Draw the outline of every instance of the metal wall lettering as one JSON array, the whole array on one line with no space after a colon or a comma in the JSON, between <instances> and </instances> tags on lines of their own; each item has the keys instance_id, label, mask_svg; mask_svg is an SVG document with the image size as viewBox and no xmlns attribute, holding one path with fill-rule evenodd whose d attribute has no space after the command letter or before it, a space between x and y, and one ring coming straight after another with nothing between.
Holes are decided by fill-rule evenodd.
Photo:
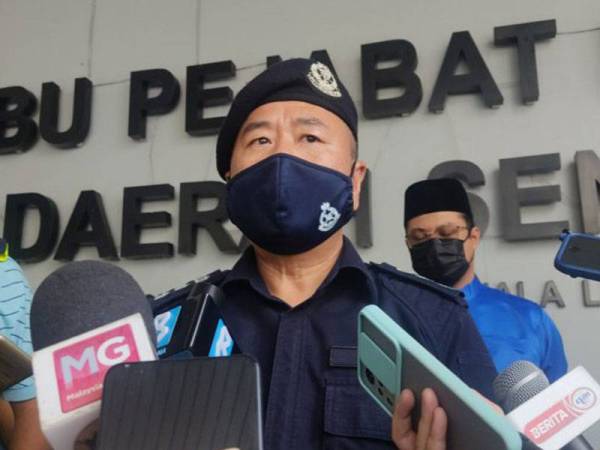
<instances>
[{"instance_id":1,"label":"metal wall lettering","mask_svg":"<svg viewBox=\"0 0 600 450\"><path fill-rule=\"evenodd\" d=\"M123 195L122 229L121 244L121 256L125 258L136 259L165 258L174 256L174 245L167 242L142 244L140 240L143 229L154 228L165 228L170 227L172 222L171 214L165 211L148 212L142 213L142 204L149 201L172 200L175 196L175 189L171 184L125 187Z\"/></svg>"},{"instance_id":2,"label":"metal wall lettering","mask_svg":"<svg viewBox=\"0 0 600 450\"><path fill-rule=\"evenodd\" d=\"M480 93L486 106L493 108L498 107L503 104L503 97L498 88L473 39L468 31L453 33L444 58L429 104L429 110L434 113L441 113L444 109L448 95L454 95L474 93ZM456 74L456 70L461 62L465 63L469 69L469 74Z\"/></svg>"},{"instance_id":3,"label":"metal wall lettering","mask_svg":"<svg viewBox=\"0 0 600 450\"><path fill-rule=\"evenodd\" d=\"M362 45L361 50L363 113L366 118L373 119L395 116L403 116L408 115L415 111L422 101L423 93L420 79L415 72L417 65L417 55L415 47L407 40L390 40ZM401 96L383 99L378 99L378 91L387 88L400 88L404 91ZM378 63L385 61L397 61L396 66L385 68L378 68Z\"/></svg>"},{"instance_id":4,"label":"metal wall lettering","mask_svg":"<svg viewBox=\"0 0 600 450\"><path fill-rule=\"evenodd\" d=\"M212 82L234 77L236 73L236 66L232 61L228 60L214 63L191 66L187 67L186 86L186 132L193 136L203 136L216 134L222 125L225 117L218 117L204 118L204 110L209 107L228 105L234 99L233 91L228 87L222 87L207 89L203 88L206 82Z\"/></svg>"},{"instance_id":5,"label":"metal wall lettering","mask_svg":"<svg viewBox=\"0 0 600 450\"><path fill-rule=\"evenodd\" d=\"M587 233L597 234L600 233L600 205L599 201L600 185L600 160L594 151L590 150L576 152L575 157L575 162L577 177L580 202L580 209L582 221L583 231Z\"/></svg>"},{"instance_id":6,"label":"metal wall lettering","mask_svg":"<svg viewBox=\"0 0 600 450\"><path fill-rule=\"evenodd\" d=\"M172 73L165 69L153 69L147 70L131 72L130 79L130 90L128 135L135 140L145 139L146 135L146 125L148 116L167 114L173 110L179 101L180 93L180 88L179 83ZM160 92L157 96L149 97L149 90L152 88L160 88Z\"/></svg>"},{"instance_id":7,"label":"metal wall lettering","mask_svg":"<svg viewBox=\"0 0 600 450\"><path fill-rule=\"evenodd\" d=\"M590 290L590 281L588 280L582 280L582 284L583 302L585 307L600 307L600 299L593 299Z\"/></svg>"},{"instance_id":8,"label":"metal wall lettering","mask_svg":"<svg viewBox=\"0 0 600 450\"><path fill-rule=\"evenodd\" d=\"M181 183L180 195L179 236L178 254L195 255L197 251L197 232L200 227L206 229L216 244L220 251L231 254L240 253L240 247L223 225L228 218L226 207L226 185L222 182L213 181L207 182ZM217 205L214 209L206 211L197 211L198 200L210 198L217 200Z\"/></svg>"},{"instance_id":9,"label":"metal wall lettering","mask_svg":"<svg viewBox=\"0 0 600 450\"><path fill-rule=\"evenodd\" d=\"M561 169L560 155L556 153L551 154L539 155L505 159L499 161L500 168L499 179L500 194L502 203L503 235L506 240L511 241L550 238L558 237L563 229L569 228L569 221L542 222L526 224L522 223L520 208L526 206L550 204L561 200L561 191L559 185L552 185L537 187L517 188L517 177L523 175L545 174Z\"/></svg>"},{"instance_id":10,"label":"metal wall lettering","mask_svg":"<svg viewBox=\"0 0 600 450\"><path fill-rule=\"evenodd\" d=\"M32 148L36 141L38 128L32 116L36 109L37 105L36 97L29 91L24 88L19 86L0 89L0 155L5 154L24 152ZM7 129L16 128L17 132L10 137L6 136Z\"/></svg>"},{"instance_id":11,"label":"metal wall lettering","mask_svg":"<svg viewBox=\"0 0 600 450\"><path fill-rule=\"evenodd\" d=\"M563 308L566 306L564 301L554 281L550 280L545 283L543 291L542 298L539 305L545 308L548 304L552 303L556 304L559 308Z\"/></svg>"},{"instance_id":12,"label":"metal wall lettering","mask_svg":"<svg viewBox=\"0 0 600 450\"><path fill-rule=\"evenodd\" d=\"M92 190L81 192L74 208L56 252L54 259L61 261L72 261L81 247L86 246L96 247L99 257L111 260L119 260L117 251L103 204L102 197L98 192Z\"/></svg>"},{"instance_id":13,"label":"metal wall lettering","mask_svg":"<svg viewBox=\"0 0 600 450\"><path fill-rule=\"evenodd\" d=\"M59 214L56 204L52 199L37 193L23 193L19 194L10 194L6 196L4 237L10 244L10 252L12 257L19 261L31 263L43 261L51 255L57 241L59 230ZM23 248L23 233L26 214L27 210L36 210L40 218L40 223L35 243L27 248Z\"/></svg>"},{"instance_id":14,"label":"metal wall lettering","mask_svg":"<svg viewBox=\"0 0 600 450\"><path fill-rule=\"evenodd\" d=\"M52 82L43 83L42 88L42 98L40 112L40 123L39 127L41 137L47 142L58 148L67 149L75 148L84 142L88 135L91 121L92 93L92 82L87 78L76 78L75 83L72 118L71 125L68 129L62 132L58 131L59 107L60 87L56 84Z\"/></svg>"},{"instance_id":15,"label":"metal wall lettering","mask_svg":"<svg viewBox=\"0 0 600 450\"><path fill-rule=\"evenodd\" d=\"M556 20L547 20L504 26L494 28L494 44L497 46L516 46L518 58L518 66L520 78L520 83L521 97L524 104L531 104L535 102L539 99L539 90L536 57L535 46L535 42L550 39L556 37Z\"/></svg>"}]
</instances>

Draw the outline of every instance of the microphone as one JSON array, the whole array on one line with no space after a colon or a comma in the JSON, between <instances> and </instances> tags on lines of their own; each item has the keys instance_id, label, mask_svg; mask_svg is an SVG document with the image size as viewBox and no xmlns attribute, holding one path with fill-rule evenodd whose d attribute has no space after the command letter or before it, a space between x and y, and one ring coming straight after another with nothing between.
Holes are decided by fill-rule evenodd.
<instances>
[{"instance_id":1,"label":"microphone","mask_svg":"<svg viewBox=\"0 0 600 450\"><path fill-rule=\"evenodd\" d=\"M154 316L154 324L157 334L157 354L162 359L199 357L206 356L214 357L229 356L240 352L221 316L219 308L224 296L220 288L215 285L224 274L220 271L216 271L203 278L189 282L184 286L159 295L151 300Z\"/></svg>"},{"instance_id":2,"label":"microphone","mask_svg":"<svg viewBox=\"0 0 600 450\"><path fill-rule=\"evenodd\" d=\"M99 417L104 376L110 367L125 362L155 360L155 336L150 305L138 284L131 276L119 267L100 261L82 261L68 264L49 275L41 284L33 297L30 316L32 343L34 351L32 361L42 430L53 448L60 450L73 448L82 429L87 426L86 432L90 432L91 423Z\"/></svg>"},{"instance_id":3,"label":"microphone","mask_svg":"<svg viewBox=\"0 0 600 450\"><path fill-rule=\"evenodd\" d=\"M543 450L594 450L581 434L600 418L600 386L583 367L578 367L562 377L551 385L543 372L535 365L527 361L516 361L494 379L493 387L496 399L507 414L509 421L532 442Z\"/></svg>"}]
</instances>

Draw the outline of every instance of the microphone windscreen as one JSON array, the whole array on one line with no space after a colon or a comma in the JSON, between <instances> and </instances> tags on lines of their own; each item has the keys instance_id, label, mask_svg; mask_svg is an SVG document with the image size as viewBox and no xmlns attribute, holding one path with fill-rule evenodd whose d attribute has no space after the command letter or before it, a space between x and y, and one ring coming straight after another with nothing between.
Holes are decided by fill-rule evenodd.
<instances>
[{"instance_id":1,"label":"microphone windscreen","mask_svg":"<svg viewBox=\"0 0 600 450\"><path fill-rule=\"evenodd\" d=\"M548 380L544 373L534 364L528 361L520 360L515 362L497 376L493 383L493 388L496 399L506 413L510 412L520 405L544 390L550 385Z\"/></svg>"},{"instance_id":2,"label":"microphone windscreen","mask_svg":"<svg viewBox=\"0 0 600 450\"><path fill-rule=\"evenodd\" d=\"M150 338L154 343L156 336L151 307L138 283L124 270L112 264L100 261L79 261L67 264L50 274L41 284L35 293L32 301L30 320L32 343L34 351L44 348L136 313L141 313Z\"/></svg>"}]
</instances>

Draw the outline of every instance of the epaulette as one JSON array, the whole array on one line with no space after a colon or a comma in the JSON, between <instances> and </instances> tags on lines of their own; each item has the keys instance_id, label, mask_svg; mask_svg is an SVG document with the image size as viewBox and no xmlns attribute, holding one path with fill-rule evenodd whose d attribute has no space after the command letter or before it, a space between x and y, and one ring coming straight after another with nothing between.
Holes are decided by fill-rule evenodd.
<instances>
[{"instance_id":1,"label":"epaulette","mask_svg":"<svg viewBox=\"0 0 600 450\"><path fill-rule=\"evenodd\" d=\"M370 262L368 266L377 272L379 272L406 283L432 291L454 302L463 306L467 306L463 293L459 290L446 286L418 275L404 272L387 263L378 263Z\"/></svg>"},{"instance_id":2,"label":"epaulette","mask_svg":"<svg viewBox=\"0 0 600 450\"><path fill-rule=\"evenodd\" d=\"M162 293L155 295L147 295L147 297L154 309L170 302L177 298L184 297L188 297L194 288L196 286L200 284L219 285L227 275L228 271L217 270L201 277L188 282L182 286L174 288Z\"/></svg>"}]
</instances>

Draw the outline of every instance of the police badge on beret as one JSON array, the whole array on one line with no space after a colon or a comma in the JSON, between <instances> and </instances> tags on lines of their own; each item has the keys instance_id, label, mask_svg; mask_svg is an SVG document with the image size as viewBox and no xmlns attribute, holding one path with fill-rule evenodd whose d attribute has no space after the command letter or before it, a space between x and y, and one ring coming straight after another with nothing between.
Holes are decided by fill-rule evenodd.
<instances>
[{"instance_id":1,"label":"police badge on beret","mask_svg":"<svg viewBox=\"0 0 600 450\"><path fill-rule=\"evenodd\" d=\"M307 77L313 86L323 93L333 97L341 97L341 92L334 76L327 66L319 62L314 62L311 66Z\"/></svg>"}]
</instances>

